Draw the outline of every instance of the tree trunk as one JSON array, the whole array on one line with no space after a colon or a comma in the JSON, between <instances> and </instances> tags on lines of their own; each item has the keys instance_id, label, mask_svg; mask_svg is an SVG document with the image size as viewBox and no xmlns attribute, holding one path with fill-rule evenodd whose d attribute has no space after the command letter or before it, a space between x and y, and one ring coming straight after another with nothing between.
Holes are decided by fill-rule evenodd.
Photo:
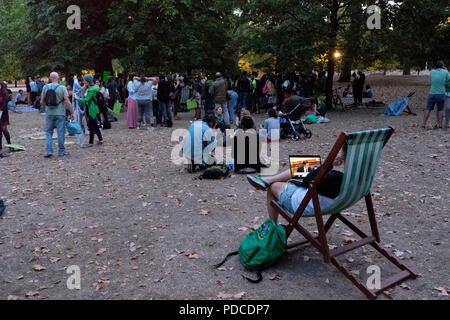
<instances>
[{"instance_id":1,"label":"tree trunk","mask_svg":"<svg viewBox=\"0 0 450 320\"><path fill-rule=\"evenodd\" d=\"M405 61L403 67L403 75L410 75L411 73L411 67L409 61Z\"/></svg>"},{"instance_id":2,"label":"tree trunk","mask_svg":"<svg viewBox=\"0 0 450 320\"><path fill-rule=\"evenodd\" d=\"M336 49L338 28L339 28L338 16L339 4L338 0L332 0L332 8L330 16L330 31L328 61L328 75L326 85L326 106L329 110L333 108L332 100L333 94L333 90L334 70L335 66L334 53Z\"/></svg>"},{"instance_id":3,"label":"tree trunk","mask_svg":"<svg viewBox=\"0 0 450 320\"><path fill-rule=\"evenodd\" d=\"M343 67L342 67L340 76L338 82L350 82L351 80L352 61L353 59L346 58L344 57Z\"/></svg>"}]
</instances>

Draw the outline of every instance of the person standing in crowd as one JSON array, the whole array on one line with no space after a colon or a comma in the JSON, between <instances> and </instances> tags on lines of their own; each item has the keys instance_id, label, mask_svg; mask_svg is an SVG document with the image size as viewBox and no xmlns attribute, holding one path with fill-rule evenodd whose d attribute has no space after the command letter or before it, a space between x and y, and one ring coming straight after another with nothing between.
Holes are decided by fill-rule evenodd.
<instances>
[{"instance_id":1,"label":"person standing in crowd","mask_svg":"<svg viewBox=\"0 0 450 320\"><path fill-rule=\"evenodd\" d=\"M259 83L259 78L257 78L257 73L252 73L250 79L251 86L250 97L250 111L251 113L255 113L257 110L258 109L257 106L259 102L259 98L257 96L257 90L256 92L257 85L258 81Z\"/></svg>"},{"instance_id":2,"label":"person standing in crowd","mask_svg":"<svg viewBox=\"0 0 450 320\"><path fill-rule=\"evenodd\" d=\"M180 118L178 115L178 110L180 106L181 94L181 83L178 76L179 75L175 75L173 79L173 93L172 97L173 107L173 112L174 120L180 120Z\"/></svg>"},{"instance_id":3,"label":"person standing in crowd","mask_svg":"<svg viewBox=\"0 0 450 320\"><path fill-rule=\"evenodd\" d=\"M29 100L30 105L33 105L35 102L38 95L39 89L38 91L38 86L36 82L34 77L31 77L29 85L30 85L30 102Z\"/></svg>"},{"instance_id":4,"label":"person standing in crowd","mask_svg":"<svg viewBox=\"0 0 450 320\"><path fill-rule=\"evenodd\" d=\"M155 121L155 127L162 124L162 116L159 111L159 103L157 97L158 96L159 80L160 79L156 78L152 81L152 110L154 115Z\"/></svg>"},{"instance_id":5,"label":"person standing in crowd","mask_svg":"<svg viewBox=\"0 0 450 320\"><path fill-rule=\"evenodd\" d=\"M138 109L137 130L140 130L141 126L144 122L144 113L145 115L145 121L147 128L147 130L151 130L151 118L152 104L153 92L152 88L153 84L151 81L155 78L149 78L143 75L139 78L134 76L134 82L133 82L135 90Z\"/></svg>"},{"instance_id":6,"label":"person standing in crowd","mask_svg":"<svg viewBox=\"0 0 450 320\"><path fill-rule=\"evenodd\" d=\"M230 119L230 125L232 124L236 124L238 120L235 117L235 112L238 100L238 94L236 90L236 88L233 89L228 91L228 97L229 95L230 99L228 102L228 108Z\"/></svg>"},{"instance_id":7,"label":"person standing in crowd","mask_svg":"<svg viewBox=\"0 0 450 320\"><path fill-rule=\"evenodd\" d=\"M208 77L205 82L204 85L205 96L204 97L204 106L205 114L213 111L214 109L214 107L211 93L210 92L213 85L213 81Z\"/></svg>"},{"instance_id":8,"label":"person standing in crowd","mask_svg":"<svg viewBox=\"0 0 450 320\"><path fill-rule=\"evenodd\" d=\"M354 100L354 104L357 105L361 104L362 102L363 88L365 87L361 86L362 82L361 83L362 80L359 74L355 73L352 74L353 80L352 85Z\"/></svg>"},{"instance_id":9,"label":"person standing in crowd","mask_svg":"<svg viewBox=\"0 0 450 320\"><path fill-rule=\"evenodd\" d=\"M163 118L161 127L168 127L168 122L171 122L170 100L171 88L170 82L169 82L167 77L163 74L160 75L160 80L158 86L158 94L157 96L159 105L159 109L161 114Z\"/></svg>"},{"instance_id":10,"label":"person standing in crowd","mask_svg":"<svg viewBox=\"0 0 450 320\"><path fill-rule=\"evenodd\" d=\"M109 91L104 87L101 81L97 79L95 83L99 88L100 95L97 95L96 104L101 112L96 116L101 124L101 129L106 130L112 129L112 127L108 117L108 112L109 112L107 99L105 98L105 94L109 95ZM102 119L103 116L103 121Z\"/></svg>"},{"instance_id":11,"label":"person standing in crowd","mask_svg":"<svg viewBox=\"0 0 450 320\"><path fill-rule=\"evenodd\" d=\"M219 108L217 107L222 107L223 113L224 111L225 123L226 125L230 125L230 118L227 103L227 85L221 73L219 72L217 73L216 74L216 81L213 83L212 90L213 101L215 105L215 109Z\"/></svg>"},{"instance_id":12,"label":"person standing in crowd","mask_svg":"<svg viewBox=\"0 0 450 320\"><path fill-rule=\"evenodd\" d=\"M77 141L81 148L87 147L85 144L85 130L87 126L85 126L85 118L84 116L86 108L85 104L79 102L75 97L84 97L84 94L82 90L82 86L84 85L82 78L78 79L78 77L74 75L73 80L73 86L72 105L74 112L74 120L80 125L82 129L82 133L77 136Z\"/></svg>"},{"instance_id":13,"label":"person standing in crowd","mask_svg":"<svg viewBox=\"0 0 450 320\"><path fill-rule=\"evenodd\" d=\"M119 98L118 95L118 91L116 82L113 76L111 74L108 78L108 81L106 87L108 89L109 95L109 102L108 107L112 110L114 109L114 105Z\"/></svg>"},{"instance_id":14,"label":"person standing in crowd","mask_svg":"<svg viewBox=\"0 0 450 320\"><path fill-rule=\"evenodd\" d=\"M66 117L66 107L70 113L69 119L74 121L74 113L66 87L59 85L60 79L58 73L52 72L50 75L50 83L44 87L41 97L41 106L46 115L46 150L47 152L45 158L51 158L53 155L53 132L55 128L57 129L58 143L58 154L60 158L69 155L65 150L65 139Z\"/></svg>"},{"instance_id":15,"label":"person standing in crowd","mask_svg":"<svg viewBox=\"0 0 450 320\"><path fill-rule=\"evenodd\" d=\"M239 97L238 99L237 114L240 115L242 109L247 109L247 100L250 93L251 92L250 81L248 77L246 72L244 72L241 76L237 82L238 95Z\"/></svg>"},{"instance_id":16,"label":"person standing in crowd","mask_svg":"<svg viewBox=\"0 0 450 320\"><path fill-rule=\"evenodd\" d=\"M128 101L127 106L128 104L127 115L127 127L130 129L136 129L138 125L138 109L135 86L134 85L134 79L135 75L133 72L131 75L130 73L129 81L127 85L128 97Z\"/></svg>"},{"instance_id":17,"label":"person standing in crowd","mask_svg":"<svg viewBox=\"0 0 450 320\"><path fill-rule=\"evenodd\" d=\"M6 83L0 81L0 158L5 158L9 156L7 154L3 153L2 138L4 135L8 144L11 144L10 134L7 128L10 125L9 121L8 104L9 97L8 90Z\"/></svg>"},{"instance_id":18,"label":"person standing in crowd","mask_svg":"<svg viewBox=\"0 0 450 320\"><path fill-rule=\"evenodd\" d=\"M426 109L424 113L424 118L422 128L426 129L427 122L431 113L437 105L437 124L435 125L435 129L439 128L442 129L443 123L444 113L444 109L446 90L446 85L448 80L450 80L450 75L448 71L444 68L445 66L443 61L438 61L435 69L430 72L431 84L430 92L428 98Z\"/></svg>"},{"instance_id":19,"label":"person standing in crowd","mask_svg":"<svg viewBox=\"0 0 450 320\"><path fill-rule=\"evenodd\" d=\"M76 97L76 98L80 103L84 103L86 106L86 114L88 123L89 133L89 145L86 147L93 147L95 135L97 135L99 144L103 144L103 139L102 134L98 125L98 115L100 114L100 110L97 104L97 97L100 92L99 86L94 83L94 77L88 73L84 78L85 84L87 90L84 98Z\"/></svg>"},{"instance_id":20,"label":"person standing in crowd","mask_svg":"<svg viewBox=\"0 0 450 320\"><path fill-rule=\"evenodd\" d=\"M27 92L26 98L26 102L28 105L32 105L33 102L31 102L31 89L30 84L31 80L31 76L28 76L26 79L26 94Z\"/></svg>"},{"instance_id":21,"label":"person standing in crowd","mask_svg":"<svg viewBox=\"0 0 450 320\"><path fill-rule=\"evenodd\" d=\"M446 83L446 88L445 107L445 127L446 131L449 127L450 129L450 91L450 78Z\"/></svg>"},{"instance_id":22,"label":"person standing in crowd","mask_svg":"<svg viewBox=\"0 0 450 320\"><path fill-rule=\"evenodd\" d=\"M268 107L269 109L274 107L277 103L277 94L275 84L275 76L273 75L271 75L267 84L268 103Z\"/></svg>"}]
</instances>

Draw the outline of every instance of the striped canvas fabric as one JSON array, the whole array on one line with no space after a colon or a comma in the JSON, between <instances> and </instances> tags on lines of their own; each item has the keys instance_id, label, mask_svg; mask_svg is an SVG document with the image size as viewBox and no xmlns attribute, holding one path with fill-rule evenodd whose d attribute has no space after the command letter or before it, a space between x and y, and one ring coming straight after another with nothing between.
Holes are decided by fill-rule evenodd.
<instances>
[{"instance_id":1,"label":"striped canvas fabric","mask_svg":"<svg viewBox=\"0 0 450 320\"><path fill-rule=\"evenodd\" d=\"M370 191L386 139L390 129L383 129L353 133L353 138L347 141L348 147L343 181L340 193L334 204L327 208L322 208L322 214L332 214L340 212L352 206L366 196ZM315 212L305 212L303 216L313 216Z\"/></svg>"}]
</instances>

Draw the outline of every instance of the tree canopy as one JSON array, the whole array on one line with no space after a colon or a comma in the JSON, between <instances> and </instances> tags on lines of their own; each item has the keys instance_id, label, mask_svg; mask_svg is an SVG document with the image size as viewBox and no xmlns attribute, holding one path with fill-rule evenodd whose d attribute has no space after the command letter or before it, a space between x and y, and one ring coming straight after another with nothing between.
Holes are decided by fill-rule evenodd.
<instances>
[{"instance_id":1,"label":"tree canopy","mask_svg":"<svg viewBox=\"0 0 450 320\"><path fill-rule=\"evenodd\" d=\"M367 1L311 0L108 0L1 0L0 7L0 78L12 81L28 74L46 74L53 69L65 74L94 69L99 73L113 68L112 60L126 72L155 73L160 71L186 73L198 72L209 73L220 71L231 74L241 69L266 71L287 70L307 72L327 68L327 72L341 71L341 80L348 81L351 69L383 69L402 68L407 75L411 69L423 69L426 64L433 65L437 59L449 60L449 6L446 0ZM368 14L365 9L373 3L381 8L381 29L369 30L366 25ZM68 17L67 8L74 3L81 8L81 30L69 30L66 25ZM336 59L333 55L338 50L343 54L342 58Z\"/></svg>"}]
</instances>

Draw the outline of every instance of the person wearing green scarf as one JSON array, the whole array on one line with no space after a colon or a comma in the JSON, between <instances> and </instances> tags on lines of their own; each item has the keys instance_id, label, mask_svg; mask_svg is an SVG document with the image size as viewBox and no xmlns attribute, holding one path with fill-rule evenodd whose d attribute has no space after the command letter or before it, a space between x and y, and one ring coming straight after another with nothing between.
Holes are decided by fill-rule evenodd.
<instances>
[{"instance_id":1,"label":"person wearing green scarf","mask_svg":"<svg viewBox=\"0 0 450 320\"><path fill-rule=\"evenodd\" d=\"M92 75L88 74L84 78L87 88L88 88L84 98L75 97L78 101L84 103L87 107L87 111L86 115L87 117L88 125L90 136L88 148L93 146L95 134L98 136L99 144L103 144L103 139L102 134L98 126L97 116L100 112L97 103L97 95L100 91L99 86L94 83L94 79Z\"/></svg>"}]
</instances>

